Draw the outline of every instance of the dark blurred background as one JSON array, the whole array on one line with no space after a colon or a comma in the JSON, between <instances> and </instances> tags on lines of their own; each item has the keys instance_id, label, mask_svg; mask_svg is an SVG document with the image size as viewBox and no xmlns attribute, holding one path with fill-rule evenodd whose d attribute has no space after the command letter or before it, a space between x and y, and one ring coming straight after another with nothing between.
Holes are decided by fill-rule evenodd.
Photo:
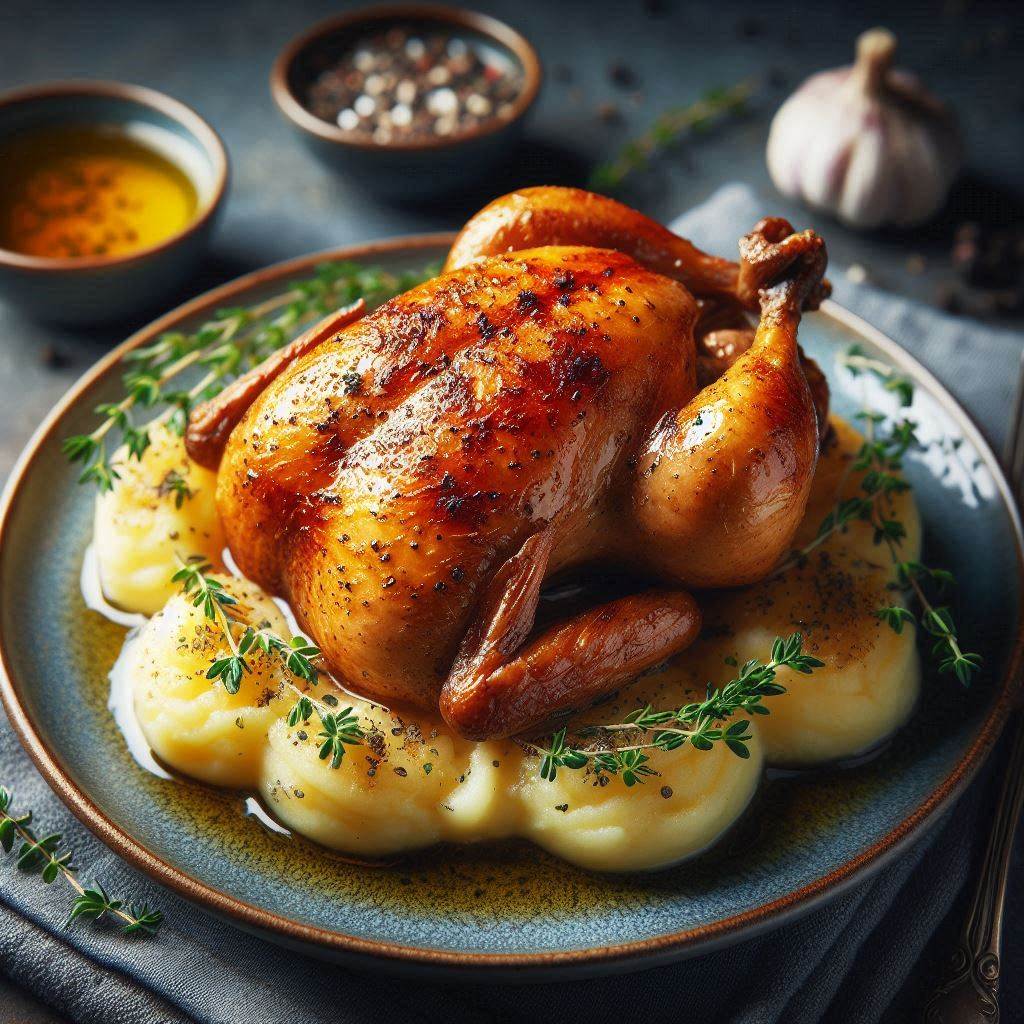
<instances>
[{"instance_id":1,"label":"dark blurred background","mask_svg":"<svg viewBox=\"0 0 1024 1024\"><path fill-rule=\"evenodd\" d=\"M307 0L92 2L0 0L0 90L54 78L101 77L149 85L187 102L210 121L226 142L234 168L230 198L209 258L178 298L262 265L314 250L393 235L456 227L484 201L519 184L585 183L593 164L610 159L667 107L689 103L707 91L754 75L761 84L748 112L685 141L629 180L619 197L666 221L731 181L744 180L760 192L769 211L777 198L765 171L764 150L769 120L783 99L811 72L850 62L857 33L879 23L899 37L898 63L915 71L960 114L967 141L967 168L945 211L928 227L910 232L856 233L809 213L803 220L820 228L828 240L834 274L848 273L926 303L1020 328L1024 311L997 311L981 297L965 313L953 251L965 224L1003 225L1020 220L1024 183L1024 11L1020 3L915 2L815 3L631 0L605 4L580 0L482 0L469 6L497 15L531 39L546 66L546 81L519 157L480 187L436 202L394 207L367 196L309 157L271 101L267 79L275 55L289 39L318 19L359 4ZM0 481L48 407L98 355L147 319L86 332L39 325L0 305ZM43 1011L24 1006L0 983L0 1020L44 1020Z\"/></svg>"}]
</instances>

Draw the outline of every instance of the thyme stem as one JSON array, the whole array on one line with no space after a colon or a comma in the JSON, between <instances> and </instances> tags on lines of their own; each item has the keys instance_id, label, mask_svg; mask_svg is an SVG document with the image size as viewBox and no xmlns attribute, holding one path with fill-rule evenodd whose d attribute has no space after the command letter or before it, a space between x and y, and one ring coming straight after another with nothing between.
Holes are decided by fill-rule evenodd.
<instances>
[{"instance_id":1,"label":"thyme stem","mask_svg":"<svg viewBox=\"0 0 1024 1024\"><path fill-rule=\"evenodd\" d=\"M44 884L50 884L60 876L76 895L67 923L79 917L97 919L107 913L120 919L126 934L153 935L160 926L163 916L159 910L151 910L146 906L127 906L123 901L112 899L97 882L90 888L81 883L71 862L71 851L59 852L62 838L58 833L38 838L30 826L31 813L15 816L10 810L13 798L10 790L0 785L0 845L6 853L12 850L15 838L21 841L16 863L20 868L39 871Z\"/></svg>"},{"instance_id":2,"label":"thyme stem","mask_svg":"<svg viewBox=\"0 0 1024 1024\"><path fill-rule=\"evenodd\" d=\"M122 379L128 393L117 402L100 405L96 412L103 418L91 432L66 438L63 449L70 461L84 464L80 482L94 482L103 490L110 490L119 477L117 465L112 462L106 442L116 430L127 448L129 457L140 458L150 443L149 431L154 424L166 424L183 434L193 403L216 394L228 383L292 339L307 324L333 309L362 297L372 306L427 278L433 269L398 276L345 263L329 263L319 266L314 277L294 283L288 290L245 308L221 310L192 333L166 332L151 346L129 352L124 359L129 366ZM197 365L209 368L200 381L184 390L173 390L171 383ZM139 409L161 406L165 407L142 427L132 420Z\"/></svg>"},{"instance_id":3,"label":"thyme stem","mask_svg":"<svg viewBox=\"0 0 1024 1024\"><path fill-rule=\"evenodd\" d=\"M340 768L347 746L360 744L365 734L351 706L339 711L337 698L331 693L319 699L297 685L292 677L303 679L310 687L317 685L319 674L315 662L320 656L320 650L304 636L295 636L289 642L265 625L255 627L238 613L242 610L238 601L217 581L206 574L210 566L198 555L183 561L178 555L179 568L172 580L181 583L184 594L191 598L194 607L202 608L205 617L218 627L229 647L230 656L214 659L207 672L207 678L220 680L229 694L238 693L244 674L252 672L245 655L255 647L269 656L277 656L284 670L278 686L291 692L298 698L288 714L288 724L292 726L308 721L315 711L321 723L319 757L324 760L330 759L332 768ZM244 630L237 640L234 631L236 627Z\"/></svg>"},{"instance_id":4,"label":"thyme stem","mask_svg":"<svg viewBox=\"0 0 1024 1024\"><path fill-rule=\"evenodd\" d=\"M932 650L940 672L954 674L965 687L982 664L979 654L963 650L950 608L934 604L922 582L926 579L943 585L954 582L951 572L904 559L901 548L907 529L895 516L894 494L912 489L901 473L903 457L919 442L915 434L916 424L906 419L896 422L885 436L879 436L879 428L888 417L869 408L866 402L858 418L865 423L865 441L846 469L837 488L835 504L821 525L815 539L791 555L773 574L772 579L804 561L808 554L829 537L855 520L867 522L874 530L875 544L884 544L897 578L894 586L911 594L921 609L919 617L903 604L897 603L878 608L874 614L899 634L908 620L920 626L935 639ZM896 395L902 408L913 404L914 384L882 361L867 355L855 344L842 357L843 366L855 377L867 373L881 381L885 390ZM860 496L843 499L846 485L853 470L864 470Z\"/></svg>"},{"instance_id":5,"label":"thyme stem","mask_svg":"<svg viewBox=\"0 0 1024 1024\"><path fill-rule=\"evenodd\" d=\"M656 710L649 705L630 713L623 722L590 726L582 730L583 735L603 735L633 732L639 735L638 741L614 746L572 746L567 743L567 729L563 728L552 736L548 745L528 744L528 748L541 757L540 774L543 779L553 782L560 768L576 770L590 766L597 774L620 775L627 788L642 782L645 777L656 774L645 752L650 750L673 751L688 743L697 750L708 751L717 743L723 743L740 758L749 757L749 719L745 717L727 726L721 724L740 710L755 715L768 714L762 699L786 692L786 688L776 681L777 670L784 667L807 675L824 663L804 653L802 634L795 633L787 639L776 638L769 661L762 663L754 658L743 665L736 677L719 689L708 684L705 700L669 710Z\"/></svg>"},{"instance_id":6,"label":"thyme stem","mask_svg":"<svg viewBox=\"0 0 1024 1024\"><path fill-rule=\"evenodd\" d=\"M597 191L612 191L620 187L628 176L646 165L650 159L660 151L678 141L684 133L699 131L709 126L713 120L742 111L757 88L757 81L748 78L729 87L710 90L692 104L666 111L655 120L648 131L624 147L616 158L595 168L589 185Z\"/></svg>"}]
</instances>

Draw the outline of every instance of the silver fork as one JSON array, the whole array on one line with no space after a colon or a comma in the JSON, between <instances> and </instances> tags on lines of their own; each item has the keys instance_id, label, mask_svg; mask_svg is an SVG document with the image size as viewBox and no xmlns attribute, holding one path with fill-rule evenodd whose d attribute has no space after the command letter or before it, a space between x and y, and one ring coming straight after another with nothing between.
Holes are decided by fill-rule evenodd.
<instances>
[{"instance_id":1,"label":"silver fork","mask_svg":"<svg viewBox=\"0 0 1024 1024\"><path fill-rule=\"evenodd\" d=\"M997 1024L1000 1015L998 999L1002 924L1009 868L1015 832L1024 802L1024 711L1018 708L1009 720L1010 754L985 853L969 910L945 978L925 1005L924 1020L929 1024ZM1011 428L1004 454L1004 460L1015 499L1020 507L1024 495L1024 365L1022 361Z\"/></svg>"}]
</instances>

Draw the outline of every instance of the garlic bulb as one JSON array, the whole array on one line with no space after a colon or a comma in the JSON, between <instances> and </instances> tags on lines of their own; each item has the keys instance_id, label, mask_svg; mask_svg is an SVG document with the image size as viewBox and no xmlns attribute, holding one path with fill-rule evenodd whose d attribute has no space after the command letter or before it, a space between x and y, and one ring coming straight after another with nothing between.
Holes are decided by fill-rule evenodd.
<instances>
[{"instance_id":1,"label":"garlic bulb","mask_svg":"<svg viewBox=\"0 0 1024 1024\"><path fill-rule=\"evenodd\" d=\"M961 164L960 136L952 114L911 75L890 67L897 42L891 32L877 27L859 37L855 64L813 75L783 104L772 122L767 149L767 165L774 184L782 193L833 215L855 228L872 228L885 225L908 226L924 222L942 206Z\"/></svg>"}]
</instances>

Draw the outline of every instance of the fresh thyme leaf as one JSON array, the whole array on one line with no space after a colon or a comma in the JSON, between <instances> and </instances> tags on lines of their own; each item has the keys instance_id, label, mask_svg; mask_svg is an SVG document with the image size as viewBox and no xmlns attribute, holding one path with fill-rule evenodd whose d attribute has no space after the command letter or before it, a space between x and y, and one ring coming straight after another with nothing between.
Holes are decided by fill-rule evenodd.
<instances>
[{"instance_id":1,"label":"fresh thyme leaf","mask_svg":"<svg viewBox=\"0 0 1024 1024\"><path fill-rule=\"evenodd\" d=\"M179 471L172 469L166 475L158 487L158 493L162 498L173 494L175 507L181 509L185 501L191 499L195 493L188 487L184 478Z\"/></svg>"},{"instance_id":2,"label":"fresh thyme leaf","mask_svg":"<svg viewBox=\"0 0 1024 1024\"><path fill-rule=\"evenodd\" d=\"M99 883L94 883L92 887L85 887L83 892L74 900L68 919L69 924L77 918L83 918L97 920L106 913L115 911L124 905L121 901L112 900Z\"/></svg>"},{"instance_id":3,"label":"fresh thyme leaf","mask_svg":"<svg viewBox=\"0 0 1024 1024\"><path fill-rule=\"evenodd\" d=\"M901 635L905 622L915 623L916 619L912 612L902 605L892 605L880 608L875 611L875 616L890 627L897 634Z\"/></svg>"},{"instance_id":4,"label":"fresh thyme leaf","mask_svg":"<svg viewBox=\"0 0 1024 1024\"><path fill-rule=\"evenodd\" d=\"M110 490L119 478L105 442L109 435L112 450L118 448L117 437L126 446L129 458L140 459L151 442L150 427L157 422L182 435L192 406L219 393L228 383L292 340L301 330L329 312L363 298L371 308L436 274L438 268L428 267L417 273L395 275L376 268L363 268L349 261L320 264L312 277L292 283L283 293L250 306L219 310L194 332L164 332L154 344L133 350L124 357L125 371L121 378L126 395L118 402L100 404L96 411L102 422L90 433L68 437L61 446L68 460L85 466L78 481L97 484L101 491ZM158 409L155 418L140 426L132 420L133 410Z\"/></svg>"},{"instance_id":5,"label":"fresh thyme leaf","mask_svg":"<svg viewBox=\"0 0 1024 1024\"><path fill-rule=\"evenodd\" d=\"M289 727L294 727L301 723L308 722L314 711L312 703L308 697L302 695L290 711L287 719Z\"/></svg>"},{"instance_id":6,"label":"fresh thyme leaf","mask_svg":"<svg viewBox=\"0 0 1024 1024\"><path fill-rule=\"evenodd\" d=\"M229 694L235 694L239 691L244 674L251 670L248 664L241 655L233 655L215 660L209 668L206 674L206 678L220 680Z\"/></svg>"},{"instance_id":7,"label":"fresh thyme leaf","mask_svg":"<svg viewBox=\"0 0 1024 1024\"><path fill-rule=\"evenodd\" d=\"M560 768L578 770L589 766L595 773L619 776L628 788L641 783L656 772L650 767L647 751L655 749L668 752L678 749L688 742L695 750L708 751L721 742L738 757L747 758L750 754L747 744L752 737L747 717L723 726L726 720L742 710L750 714L768 714L763 699L786 692L786 688L776 681L777 670L784 667L805 675L824 665L822 661L804 652L802 634L795 633L788 637L775 639L768 663L753 658L744 664L733 679L720 688L714 688L709 682L705 699L676 709L654 709L650 704L630 712L621 723L589 726L581 734L601 739L600 745L576 747L569 745L565 727L550 737L547 745L533 745L540 758L539 774L545 781L554 781ZM607 747L608 738L625 735L630 742Z\"/></svg>"},{"instance_id":8,"label":"fresh thyme leaf","mask_svg":"<svg viewBox=\"0 0 1024 1024\"><path fill-rule=\"evenodd\" d=\"M151 910L146 903L131 906L129 915L132 919L125 924L122 930L125 935L137 934L147 937L155 934L163 920L163 913L158 910Z\"/></svg>"},{"instance_id":9,"label":"fresh thyme leaf","mask_svg":"<svg viewBox=\"0 0 1024 1024\"><path fill-rule=\"evenodd\" d=\"M15 842L21 841L17 852L16 866L21 870L39 874L43 884L50 885L60 876L76 894L67 920L68 924L79 918L97 920L106 913L119 918L125 933L154 934L162 920L161 912L144 907L125 909L124 902L111 898L100 884L95 882L90 888L79 882L70 850L61 850L62 836L56 833L38 837L30 826L31 812L16 816L11 813L12 794L6 787L0 786L0 846L6 854L13 850Z\"/></svg>"},{"instance_id":10,"label":"fresh thyme leaf","mask_svg":"<svg viewBox=\"0 0 1024 1024\"><path fill-rule=\"evenodd\" d=\"M326 712L317 709L323 727L317 738L322 741L319 751L320 760L330 759L332 768L339 769L346 752L346 745L360 744L365 734L360 726L358 717L352 714L353 708L349 707L337 713Z\"/></svg>"},{"instance_id":11,"label":"fresh thyme leaf","mask_svg":"<svg viewBox=\"0 0 1024 1024\"><path fill-rule=\"evenodd\" d=\"M927 588L940 592L956 583L950 571L903 558L900 547L907 537L906 525L894 515L892 497L912 488L901 475L903 457L920 445L915 422L904 417L891 422L884 412L865 408L856 416L865 428L865 439L851 462L851 469L864 473L860 485L862 496L840 500L822 521L815 540L796 552L776 571L777 575L802 562L821 542L856 519L866 522L872 527L874 544L887 548L897 581L892 587L906 592L921 608L919 617L902 604L890 604L876 610L875 615L899 635L907 623L916 624L933 637L932 654L940 673L952 674L966 687L983 662L979 654L962 651L954 616L949 606L935 606ZM867 373L883 382L885 389L896 395L902 408L913 404L913 384L882 361L869 356L860 345L848 347L840 362L855 377Z\"/></svg>"}]
</instances>

